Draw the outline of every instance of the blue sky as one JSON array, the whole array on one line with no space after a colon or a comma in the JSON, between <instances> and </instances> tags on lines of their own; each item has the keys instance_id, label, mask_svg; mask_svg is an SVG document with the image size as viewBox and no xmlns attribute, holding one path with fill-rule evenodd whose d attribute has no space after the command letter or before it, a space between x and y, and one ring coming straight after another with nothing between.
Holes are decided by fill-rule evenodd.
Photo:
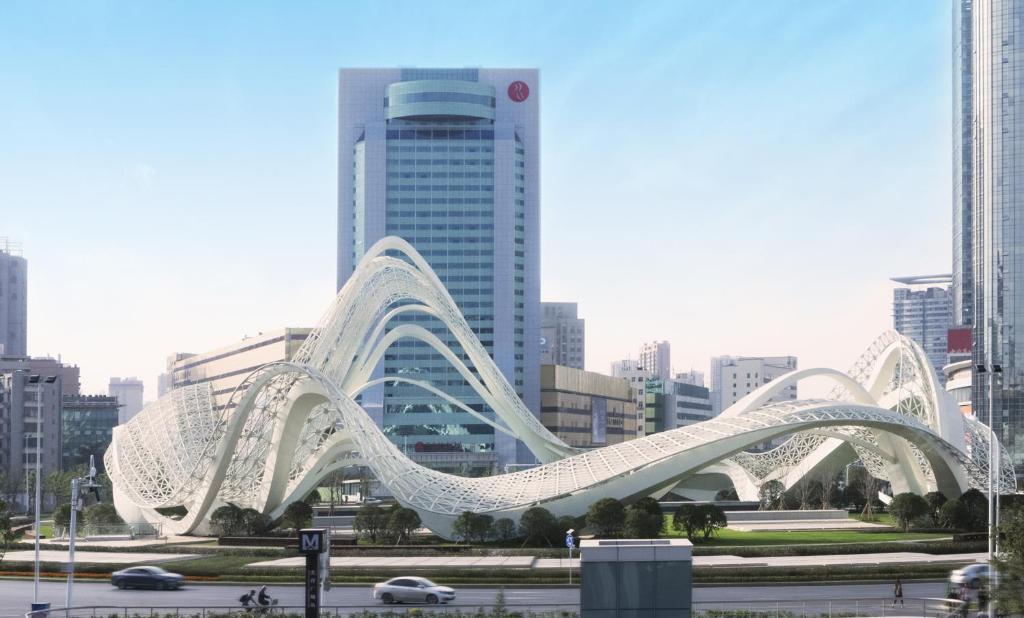
<instances>
[{"instance_id":1,"label":"blue sky","mask_svg":"<svg viewBox=\"0 0 1024 618\"><path fill-rule=\"evenodd\" d=\"M22 242L30 264L30 354L56 354L81 366L87 391L102 392L110 375L143 377L150 399L166 356L175 351L203 351L260 331L314 323L334 293L336 198L336 69L351 66L517 66L541 68L542 288L545 300L576 300L587 323L587 368L607 372L609 361L634 354L643 340L669 339L676 369L705 368L711 354L797 354L801 364L846 367L891 321L889 276L950 271L951 9L947 2L505 2L146 3L77 1L0 3L0 234Z\"/></svg>"}]
</instances>

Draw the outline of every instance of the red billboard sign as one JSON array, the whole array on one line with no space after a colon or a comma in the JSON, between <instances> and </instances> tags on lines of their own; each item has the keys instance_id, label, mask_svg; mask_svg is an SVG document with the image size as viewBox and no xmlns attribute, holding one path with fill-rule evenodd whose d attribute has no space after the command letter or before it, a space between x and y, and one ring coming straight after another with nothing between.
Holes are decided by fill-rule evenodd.
<instances>
[{"instance_id":1,"label":"red billboard sign","mask_svg":"<svg viewBox=\"0 0 1024 618\"><path fill-rule=\"evenodd\" d=\"M958 327L948 329L947 344L947 352L950 354L970 354L972 350L972 329L969 327Z\"/></svg>"}]
</instances>

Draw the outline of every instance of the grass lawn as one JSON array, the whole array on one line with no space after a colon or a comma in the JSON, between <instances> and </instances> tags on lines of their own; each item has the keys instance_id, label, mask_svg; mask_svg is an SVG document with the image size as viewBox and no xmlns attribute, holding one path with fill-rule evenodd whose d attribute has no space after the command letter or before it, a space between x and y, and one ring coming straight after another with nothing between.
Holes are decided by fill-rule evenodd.
<instances>
[{"instance_id":1,"label":"grass lawn","mask_svg":"<svg viewBox=\"0 0 1024 618\"><path fill-rule=\"evenodd\" d=\"M700 546L737 546L782 545L834 543L869 543L924 540L947 538L952 535L946 533L905 533L895 530L874 531L870 530L849 530L829 531L825 530L793 531L765 531L745 532L728 529L722 529L706 542L702 542ZM666 537L685 537L685 532L675 530L671 524L671 519L666 519Z\"/></svg>"},{"instance_id":2,"label":"grass lawn","mask_svg":"<svg viewBox=\"0 0 1024 618\"><path fill-rule=\"evenodd\" d=\"M876 513L872 519L870 519L860 514L852 515L851 517L859 521L866 522L875 523L892 526L893 527L898 527L898 524L891 514L885 513Z\"/></svg>"}]
</instances>

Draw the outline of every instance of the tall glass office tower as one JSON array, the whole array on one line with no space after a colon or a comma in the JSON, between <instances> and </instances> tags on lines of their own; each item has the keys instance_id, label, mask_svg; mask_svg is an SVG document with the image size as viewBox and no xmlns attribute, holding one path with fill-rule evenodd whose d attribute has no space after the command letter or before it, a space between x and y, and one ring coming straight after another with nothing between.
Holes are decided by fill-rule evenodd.
<instances>
[{"instance_id":1,"label":"tall glass office tower","mask_svg":"<svg viewBox=\"0 0 1024 618\"><path fill-rule=\"evenodd\" d=\"M1000 365L1002 372L995 379L994 393L989 393L989 378L976 372L973 376L972 409L987 423L990 395L993 402L995 430L1010 452L1019 477L1024 476L1024 333L1019 343L1017 326L1024 328L1024 135L1024 18L1024 0L974 0L971 12L973 26L970 44L972 48L973 165L971 218L973 263L973 364Z\"/></svg>"},{"instance_id":2,"label":"tall glass office tower","mask_svg":"<svg viewBox=\"0 0 1024 618\"><path fill-rule=\"evenodd\" d=\"M342 69L339 80L339 154L338 285L340 290L367 248L386 234L399 236L410 242L432 266L509 382L534 414L539 414L539 164L538 71L533 69ZM481 475L499 471L506 465L533 460L522 444L413 385L393 384L363 393L362 404L397 445L424 465L466 475ZM440 355L419 341L400 340L388 352L378 372L385 375L412 374L461 399L492 419L492 412ZM416 319L459 353L457 343L439 321Z\"/></svg>"},{"instance_id":3,"label":"tall glass office tower","mask_svg":"<svg viewBox=\"0 0 1024 618\"><path fill-rule=\"evenodd\" d=\"M953 227L953 261L952 276L953 318L957 325L971 325L973 321L973 299L972 234L972 180L973 176L972 121L973 112L972 103L972 13L973 0L953 0L953 55L952 59L953 75Z\"/></svg>"}]
</instances>

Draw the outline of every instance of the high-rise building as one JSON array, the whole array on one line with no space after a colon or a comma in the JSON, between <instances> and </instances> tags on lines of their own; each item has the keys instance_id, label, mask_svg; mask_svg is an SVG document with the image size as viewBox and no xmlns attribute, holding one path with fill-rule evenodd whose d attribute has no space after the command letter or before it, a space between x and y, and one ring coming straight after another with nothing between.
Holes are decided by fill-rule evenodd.
<instances>
[{"instance_id":1,"label":"high-rise building","mask_svg":"<svg viewBox=\"0 0 1024 618\"><path fill-rule=\"evenodd\" d=\"M253 372L268 363L291 360L312 330L308 328L285 328L244 338L237 342L202 354L186 353L174 353L167 358L167 370L162 379L168 386L170 390L188 385L211 382L217 407L226 405L235 389L240 384Z\"/></svg>"},{"instance_id":2,"label":"high-rise building","mask_svg":"<svg viewBox=\"0 0 1024 618\"><path fill-rule=\"evenodd\" d=\"M42 375L31 372L26 365L16 368L5 362L5 367L0 372L0 468L5 474L7 479L23 483L27 474L34 472L38 461L42 477L60 469L62 448L61 441L61 374Z\"/></svg>"},{"instance_id":3,"label":"high-rise building","mask_svg":"<svg viewBox=\"0 0 1024 618\"><path fill-rule=\"evenodd\" d=\"M972 13L974 0L953 0L953 54L952 58L953 74L953 193L953 226L953 262L951 287L954 324L970 326L973 322L973 240L972 236L973 192L973 115L972 94L973 82L972 57Z\"/></svg>"},{"instance_id":4,"label":"high-rise building","mask_svg":"<svg viewBox=\"0 0 1024 618\"><path fill-rule=\"evenodd\" d=\"M1020 25L1024 19L1024 3L1019 0L974 0L969 8L972 25L970 40L964 40L962 27L953 31L960 36L959 45L970 47L971 68L972 154L970 209L973 322L973 344L972 409L979 419L988 422L991 396L994 429L1003 445L1008 449L1019 478L1024 477L1024 339L1017 341L1017 333L1024 329L1024 263L1017 259L1024 222L1024 191L1017 192L1024 182L1018 155L1024 152L1024 78L1024 36L1020 36ZM978 365L1002 369L999 374L977 374ZM966 77L962 74L954 77L954 83Z\"/></svg>"},{"instance_id":5,"label":"high-rise building","mask_svg":"<svg viewBox=\"0 0 1024 618\"><path fill-rule=\"evenodd\" d=\"M120 406L118 410L118 424L125 423L141 410L144 404L144 382L136 377L111 377L108 387L108 395L115 398Z\"/></svg>"},{"instance_id":6,"label":"high-rise building","mask_svg":"<svg viewBox=\"0 0 1024 618\"><path fill-rule=\"evenodd\" d=\"M676 373L674 381L681 383L702 387L705 386L704 372L692 369L686 372Z\"/></svg>"},{"instance_id":7,"label":"high-rise building","mask_svg":"<svg viewBox=\"0 0 1024 618\"><path fill-rule=\"evenodd\" d=\"M542 365L557 365L584 370L585 358L585 321L578 317L578 303L562 302L541 302L541 338L540 357Z\"/></svg>"},{"instance_id":8,"label":"high-rise building","mask_svg":"<svg viewBox=\"0 0 1024 618\"><path fill-rule=\"evenodd\" d=\"M21 360L31 373L39 375L59 375L61 379L62 396L77 396L81 393L80 374L79 366L65 363L60 358L44 357L30 357Z\"/></svg>"},{"instance_id":9,"label":"high-rise building","mask_svg":"<svg viewBox=\"0 0 1024 618\"><path fill-rule=\"evenodd\" d=\"M670 345L668 341L655 341L642 344L639 355L640 366L654 376L664 380L669 380L671 377L671 358Z\"/></svg>"},{"instance_id":10,"label":"high-rise building","mask_svg":"<svg viewBox=\"0 0 1024 618\"><path fill-rule=\"evenodd\" d=\"M893 292L893 328L898 332L916 341L925 352L942 383L946 379L942 368L948 363L948 332L953 322L953 297L947 285L951 282L950 274L913 277L896 277L891 280L907 287L896 287Z\"/></svg>"},{"instance_id":11,"label":"high-rise building","mask_svg":"<svg viewBox=\"0 0 1024 618\"><path fill-rule=\"evenodd\" d=\"M541 368L541 420L546 427L569 445L579 447L600 447L625 441L637 437L637 420L635 414L635 402L632 388L626 379L612 377L575 368L544 364Z\"/></svg>"},{"instance_id":12,"label":"high-rise building","mask_svg":"<svg viewBox=\"0 0 1024 618\"><path fill-rule=\"evenodd\" d=\"M642 437L645 432L646 381L653 376L646 370L642 368L639 360L626 359L614 361L611 366L611 373L613 377L626 379L632 387L636 406L636 412L638 427L638 435Z\"/></svg>"},{"instance_id":13,"label":"high-rise building","mask_svg":"<svg viewBox=\"0 0 1024 618\"><path fill-rule=\"evenodd\" d=\"M414 245L448 289L472 329L527 407L539 416L540 329L539 266L539 75L536 69L405 69L342 69L339 76L338 287L343 285L366 250L383 236L398 235ZM425 465L462 474L485 474L510 464L535 461L520 442L413 385L402 383L366 390L361 397L363 407L401 449ZM493 413L443 357L418 340L402 340L386 355L377 376L412 373L468 403L476 411L492 419ZM457 350L457 343L440 321L416 321ZM392 324L414 318L398 315Z\"/></svg>"},{"instance_id":14,"label":"high-rise building","mask_svg":"<svg viewBox=\"0 0 1024 618\"><path fill-rule=\"evenodd\" d=\"M88 467L91 455L98 472L104 472L103 456L111 442L113 429L119 422L119 400L112 396L95 395L91 396L63 396L61 416L61 468L67 472L79 467Z\"/></svg>"},{"instance_id":15,"label":"high-rise building","mask_svg":"<svg viewBox=\"0 0 1024 618\"><path fill-rule=\"evenodd\" d=\"M797 358L793 356L751 357L720 356L711 358L710 377L710 385L713 414L716 416L748 394L760 387L785 374L797 369ZM768 399L769 403L787 400L795 400L797 396L797 385L791 385L783 390L778 396Z\"/></svg>"},{"instance_id":16,"label":"high-rise building","mask_svg":"<svg viewBox=\"0 0 1024 618\"><path fill-rule=\"evenodd\" d=\"M27 355L27 262L22 253L21 245L10 241L5 237L0 237L0 356L23 357Z\"/></svg>"}]
</instances>

